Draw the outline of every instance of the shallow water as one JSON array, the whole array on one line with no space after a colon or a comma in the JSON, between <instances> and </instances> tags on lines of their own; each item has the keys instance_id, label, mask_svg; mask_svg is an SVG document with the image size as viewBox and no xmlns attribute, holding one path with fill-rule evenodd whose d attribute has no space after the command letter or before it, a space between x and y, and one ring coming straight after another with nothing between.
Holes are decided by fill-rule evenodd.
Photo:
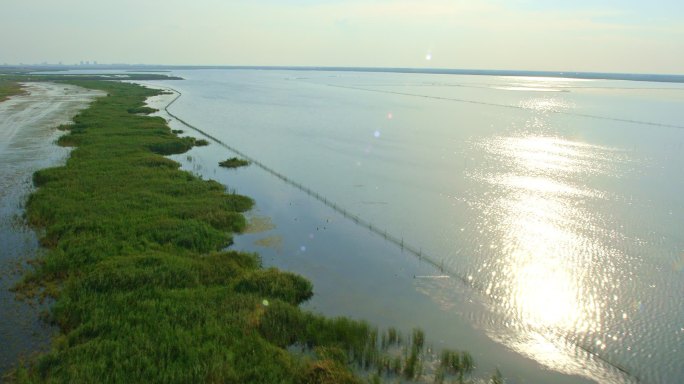
<instances>
[{"instance_id":1,"label":"shallow water","mask_svg":"<svg viewBox=\"0 0 684 384\"><path fill-rule=\"evenodd\" d=\"M217 171L215 163L233 155L218 145L179 157L188 168L256 198L258 214L272 217L276 228L266 234L282 238L277 250L254 245L255 235L237 237L237 247L262 252L269 264L295 270L314 280L317 294L311 306L327 314L351 314L383 324L422 325L435 342L455 343L474 352L484 370L496 365L519 382L549 382L548 372L538 366L603 382L637 381L659 384L684 381L684 313L682 307L684 256L684 177L684 111L684 88L679 84L615 81L469 76L273 71L178 71L187 81L163 83L184 93L170 111L380 229L420 254L424 261L350 221L315 199L260 170ZM578 377L554 376L553 381L578 382ZM426 278L422 276L448 275L452 278Z\"/></svg>"},{"instance_id":2,"label":"shallow water","mask_svg":"<svg viewBox=\"0 0 684 384\"><path fill-rule=\"evenodd\" d=\"M366 228L359 226L300 190L283 182L255 166L234 170L227 170L218 166L218 162L226 158L226 149L216 144L206 147L196 148L185 154L171 157L183 164L183 168L209 179L219 180L230 189L255 198L258 206L248 215L250 221L270 217L276 227L237 236L233 248L260 253L265 266L274 266L299 273L310 279L314 285L314 297L305 304L306 308L332 316L348 316L369 321L382 327L395 326L406 333L416 326L428 331L428 343L437 352L443 348L467 349L476 357L477 375L486 377L499 367L515 383L535 382L578 383L589 382L577 377L562 375L545 369L536 362L500 345L485 334L482 327L500 320L482 304L484 298L453 279L446 278L442 272L429 263L391 243ZM621 375L604 366L599 376L616 377ZM182 125L172 121L173 129L184 129Z\"/></svg>"},{"instance_id":3,"label":"shallow water","mask_svg":"<svg viewBox=\"0 0 684 384\"><path fill-rule=\"evenodd\" d=\"M28 269L27 261L35 259L41 252L36 233L27 226L23 218L25 200L33 189L32 174L37 170L56 165L65 160L69 150L55 145L55 141L60 134L56 126L68 123L78 110L86 107L93 98L101 93L69 85L46 83L29 83L24 85L28 94L14 97L0 103L0 320L0 373L17 363L20 356L27 356L47 346L52 329L39 319L39 312L46 309L45 305L15 300L15 294L8 290L21 278L22 272Z\"/></svg>"}]
</instances>

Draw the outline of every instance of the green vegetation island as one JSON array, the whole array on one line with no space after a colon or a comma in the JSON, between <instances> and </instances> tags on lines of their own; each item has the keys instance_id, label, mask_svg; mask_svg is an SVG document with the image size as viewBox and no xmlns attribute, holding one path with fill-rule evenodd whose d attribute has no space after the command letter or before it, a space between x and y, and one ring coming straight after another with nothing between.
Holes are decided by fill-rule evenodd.
<instances>
[{"instance_id":1,"label":"green vegetation island","mask_svg":"<svg viewBox=\"0 0 684 384\"><path fill-rule=\"evenodd\" d=\"M327 318L298 308L313 295L312 284L303 277L272 268L264 269L257 254L225 250L232 242L232 235L246 229L244 213L254 205L249 197L228 193L223 185L179 169L180 164L165 157L209 142L173 133L163 118L146 115L155 111L145 106L145 99L163 92L105 77L15 76L10 81L61 81L107 93L73 118L74 124L59 127L69 131L58 140L59 145L75 147L65 165L36 172L32 178L37 189L29 198L25 209L28 222L40 231L40 242L49 251L34 262L35 266L14 289L19 297L31 300L48 298L54 301L47 319L59 327L50 350L22 363L5 375L4 381L20 383L197 383L355 383L428 379L432 382L469 382L474 363L469 353L445 349L429 371L424 363L428 353L423 332L417 328L404 335L394 328L381 331L367 323L346 318ZM5 79L0 82L5 95L21 92L20 86ZM503 382L497 371L490 382Z\"/></svg>"},{"instance_id":2,"label":"green vegetation island","mask_svg":"<svg viewBox=\"0 0 684 384\"><path fill-rule=\"evenodd\" d=\"M17 95L23 93L21 86L16 82L4 80L0 78L0 102L7 100L10 96Z\"/></svg>"},{"instance_id":3,"label":"green vegetation island","mask_svg":"<svg viewBox=\"0 0 684 384\"><path fill-rule=\"evenodd\" d=\"M239 157L233 157L220 162L219 161L219 166L227 168L236 168L246 166L247 166L251 163L247 160L238 158Z\"/></svg>"}]
</instances>

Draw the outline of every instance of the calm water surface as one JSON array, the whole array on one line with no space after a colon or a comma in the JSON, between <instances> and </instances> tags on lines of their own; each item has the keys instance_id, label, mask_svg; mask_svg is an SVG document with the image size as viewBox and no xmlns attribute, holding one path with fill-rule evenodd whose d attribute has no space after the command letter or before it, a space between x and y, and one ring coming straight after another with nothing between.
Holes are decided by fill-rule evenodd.
<instances>
[{"instance_id":1,"label":"calm water surface","mask_svg":"<svg viewBox=\"0 0 684 384\"><path fill-rule=\"evenodd\" d=\"M169 111L319 194L420 253L421 258L355 224L311 197L254 166L234 172L216 168L217 162L233 155L218 143L177 157L186 167L256 198L257 207L252 215L270 217L275 227L265 232L237 237L237 247L262 252L266 263L297 271L314 280L317 294L309 306L325 313L364 317L381 325L423 326L437 347L453 345L473 351L483 371L499 367L516 382L626 382L665 383L684 382L684 310L684 194L684 86L666 83L475 76L316 72L203 70L176 72L187 81L154 83L177 88L182 94Z\"/></svg>"}]
</instances>

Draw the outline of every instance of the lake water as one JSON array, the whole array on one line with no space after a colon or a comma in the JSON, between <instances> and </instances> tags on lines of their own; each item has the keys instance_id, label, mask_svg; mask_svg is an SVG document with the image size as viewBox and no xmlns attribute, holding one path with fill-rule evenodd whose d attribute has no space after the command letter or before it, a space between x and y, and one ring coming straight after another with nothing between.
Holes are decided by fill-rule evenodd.
<instances>
[{"instance_id":1,"label":"lake water","mask_svg":"<svg viewBox=\"0 0 684 384\"><path fill-rule=\"evenodd\" d=\"M498 367L515 382L620 382L671 383L684 381L684 230L684 86L680 84L619 81L452 75L244 70L173 71L186 81L149 83L172 87L183 94L168 111L323 198L317 199L256 166L234 171L217 168L217 162L234 155L219 143L175 157L193 171L256 199L253 221L272 220L266 231L236 237L236 247L261 253L266 264L296 271L313 280L317 294L308 307L327 314L366 318L379 325L423 326L434 346L470 349L483 373ZM174 120L171 125L198 135ZM342 215L342 211L361 220L359 224Z\"/></svg>"}]
</instances>

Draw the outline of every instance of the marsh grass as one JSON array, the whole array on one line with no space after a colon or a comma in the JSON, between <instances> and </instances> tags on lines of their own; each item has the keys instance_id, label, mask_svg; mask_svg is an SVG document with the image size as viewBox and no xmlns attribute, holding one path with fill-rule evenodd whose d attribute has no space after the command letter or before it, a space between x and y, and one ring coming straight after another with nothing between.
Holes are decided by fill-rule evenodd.
<instances>
[{"instance_id":1,"label":"marsh grass","mask_svg":"<svg viewBox=\"0 0 684 384\"><path fill-rule=\"evenodd\" d=\"M328 375L356 382L348 366L322 359L296 357L264 337L269 311L263 304L264 299L303 317L297 305L312 295L311 283L301 277L272 269L262 270L257 255L219 251L231 243L231 233L245 229L244 212L252 206L251 198L227 193L221 184L203 180L178 169L178 164L162 156L183 152L197 143L194 139L176 137L161 118L139 115L145 99L157 92L127 83L78 81L77 85L104 90L107 94L78 115L59 144L76 146L65 166L41 170L33 176L38 189L27 201L27 216L29 223L44 230L41 242L51 250L16 288L25 294L50 295L57 299L49 317L61 330L50 352L14 371L8 379L20 382L262 382L300 382ZM312 338L329 344L346 337L364 339L357 326L343 332L315 315L306 315L318 320L327 338ZM277 324L282 329L290 323Z\"/></svg>"},{"instance_id":2,"label":"marsh grass","mask_svg":"<svg viewBox=\"0 0 684 384\"><path fill-rule=\"evenodd\" d=\"M147 115L158 111L157 109L145 106L141 106L137 107L133 107L128 109L129 114L130 113Z\"/></svg>"},{"instance_id":3,"label":"marsh grass","mask_svg":"<svg viewBox=\"0 0 684 384\"><path fill-rule=\"evenodd\" d=\"M4 101L11 96L25 93L21 85L17 82L0 79L0 102Z\"/></svg>"},{"instance_id":4,"label":"marsh grass","mask_svg":"<svg viewBox=\"0 0 684 384\"><path fill-rule=\"evenodd\" d=\"M75 147L65 166L36 171L33 180L38 189L27 201L27 220L42 231L41 243L50 249L15 289L25 296L50 296L56 300L48 318L60 328L50 351L13 370L5 379L11 382L174 383L211 382L248 383L361 383L362 372L377 372L370 380L402 375L411 381L421 375L425 337L422 331L414 330L408 344L394 327L382 333L365 322L342 318L327 318L301 310L298 306L313 295L312 283L297 275L273 269L262 269L258 255L222 250L232 242L232 233L244 230L247 222L242 214L254 204L248 197L227 193L222 184L199 179L162 155L184 152L197 143L194 139L174 135L162 118L139 115L145 99L159 92L132 84L100 81L70 81L79 86L103 90L108 96L99 98L74 118L74 124L64 126L69 132L58 143ZM291 346L299 346L307 353L291 353ZM443 369L451 370L452 355Z\"/></svg>"},{"instance_id":5,"label":"marsh grass","mask_svg":"<svg viewBox=\"0 0 684 384\"><path fill-rule=\"evenodd\" d=\"M233 157L220 162L219 161L219 166L227 168L234 168L246 166L250 164L249 160L242 159L235 157Z\"/></svg>"},{"instance_id":6,"label":"marsh grass","mask_svg":"<svg viewBox=\"0 0 684 384\"><path fill-rule=\"evenodd\" d=\"M435 383L443 383L446 377L456 378L459 383L463 383L466 376L470 375L474 368L474 362L472 357L467 351L457 351L445 349L441 352L440 365L435 377Z\"/></svg>"}]
</instances>

